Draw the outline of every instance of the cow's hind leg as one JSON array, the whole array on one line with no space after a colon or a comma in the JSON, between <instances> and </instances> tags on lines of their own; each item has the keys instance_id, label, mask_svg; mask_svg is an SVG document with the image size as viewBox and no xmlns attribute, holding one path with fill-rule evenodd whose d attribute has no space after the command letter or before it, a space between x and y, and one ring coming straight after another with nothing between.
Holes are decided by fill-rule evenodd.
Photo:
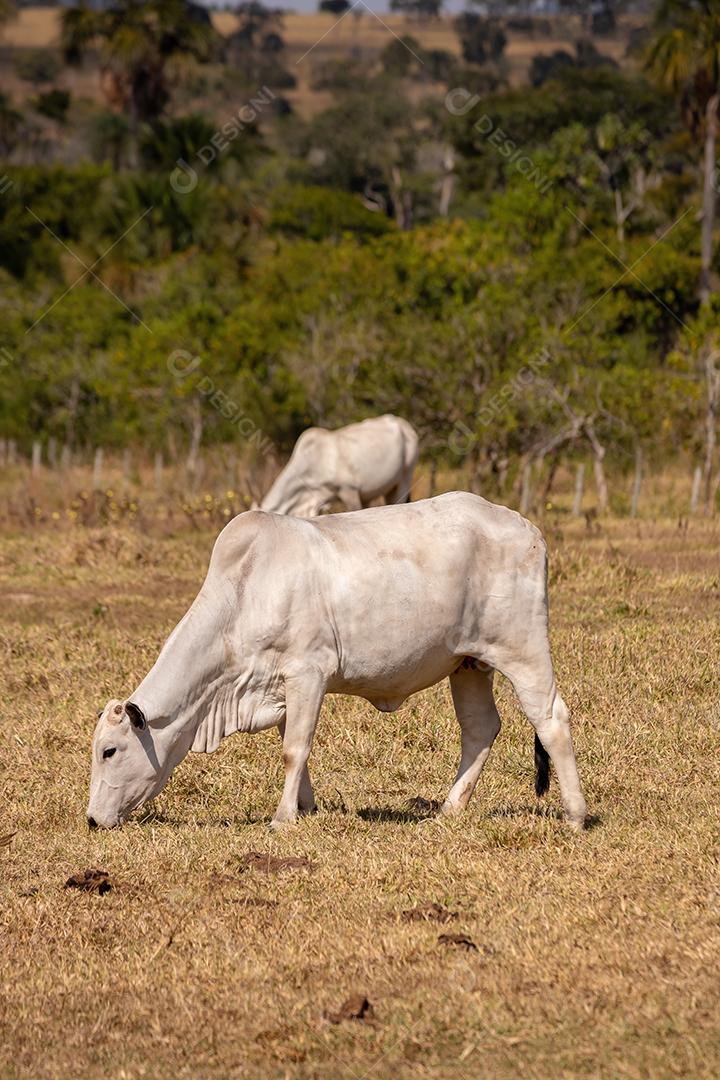
<instances>
[{"instance_id":1,"label":"cow's hind leg","mask_svg":"<svg viewBox=\"0 0 720 1080\"><path fill-rule=\"evenodd\" d=\"M403 471L397 484L386 493L385 498L386 504L399 504L411 502L411 493L413 473L413 467Z\"/></svg>"},{"instance_id":2,"label":"cow's hind leg","mask_svg":"<svg viewBox=\"0 0 720 1080\"><path fill-rule=\"evenodd\" d=\"M500 719L494 700L492 686L494 671L464 666L449 677L455 710L461 731L461 760L455 781L442 808L444 814L455 814L465 810L501 725Z\"/></svg>"},{"instance_id":3,"label":"cow's hind leg","mask_svg":"<svg viewBox=\"0 0 720 1080\"><path fill-rule=\"evenodd\" d=\"M316 810L316 806L314 794L310 777L307 763L306 763L301 776L298 798L298 806L300 814L312 813ZM284 741L285 735L285 723L284 721L277 727L282 741Z\"/></svg>"},{"instance_id":4,"label":"cow's hind leg","mask_svg":"<svg viewBox=\"0 0 720 1080\"><path fill-rule=\"evenodd\" d=\"M287 679L286 684L286 716L283 735L283 760L285 768L285 782L282 797L272 822L273 827L296 820L303 802L310 801L309 810L314 804L307 766L313 738L326 686L320 679Z\"/></svg>"},{"instance_id":5,"label":"cow's hind leg","mask_svg":"<svg viewBox=\"0 0 720 1080\"><path fill-rule=\"evenodd\" d=\"M586 805L580 783L574 752L569 720L569 711L557 690L548 647L536 657L503 668L503 672L511 681L518 696L521 706L532 724L557 773L563 805L568 822L578 830L584 827L586 815Z\"/></svg>"},{"instance_id":6,"label":"cow's hind leg","mask_svg":"<svg viewBox=\"0 0 720 1080\"><path fill-rule=\"evenodd\" d=\"M360 492L355 488L349 487L340 487L338 494L339 499L344 505L348 511L353 511L362 509L364 504L361 499Z\"/></svg>"}]
</instances>

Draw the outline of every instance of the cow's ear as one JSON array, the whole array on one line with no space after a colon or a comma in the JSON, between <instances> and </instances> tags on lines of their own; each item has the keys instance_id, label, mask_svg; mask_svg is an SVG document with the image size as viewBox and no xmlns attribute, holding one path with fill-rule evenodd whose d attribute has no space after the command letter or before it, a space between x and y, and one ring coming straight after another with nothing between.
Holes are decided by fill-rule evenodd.
<instances>
[{"instance_id":1,"label":"cow's ear","mask_svg":"<svg viewBox=\"0 0 720 1080\"><path fill-rule=\"evenodd\" d=\"M128 701L125 705L125 710L133 727L139 730L144 730L147 726L147 721L144 713L135 703Z\"/></svg>"}]
</instances>

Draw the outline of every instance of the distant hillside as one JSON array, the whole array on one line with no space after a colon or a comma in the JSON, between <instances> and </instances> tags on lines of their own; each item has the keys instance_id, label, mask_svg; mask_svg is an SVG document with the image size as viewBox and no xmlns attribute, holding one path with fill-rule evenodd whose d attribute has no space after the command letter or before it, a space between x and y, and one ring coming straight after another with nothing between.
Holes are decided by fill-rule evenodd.
<instances>
[{"instance_id":1,"label":"distant hillside","mask_svg":"<svg viewBox=\"0 0 720 1080\"><path fill-rule=\"evenodd\" d=\"M361 15L351 14L339 20L328 14L288 14L284 20L284 37L287 49L287 67L297 77L298 87L286 92L286 97L301 114L310 115L327 106L332 100L331 93L311 89L313 67L324 61L347 57L371 64L395 36L412 35L424 49L443 50L455 56L460 56L460 44L450 16L419 23L397 15L377 17L361 9ZM565 16L537 21L533 30L518 31L510 25L506 27L507 41L505 60L510 83L515 86L526 82L530 64L534 56L562 50L572 51L575 42L586 34L577 18ZM61 10L47 7L29 7L21 10L18 18L7 26L0 39L4 52L57 45ZM630 33L636 23L626 17L615 34L593 38L596 48L623 66L628 64L627 50ZM58 84L72 89L74 94L94 98L99 97L99 86L95 72L88 68L80 71L65 72L58 80ZM13 74L12 65L4 64L0 77L0 87L20 101L33 91ZM237 24L234 16L227 12L213 12L212 19L220 34L229 35Z\"/></svg>"}]
</instances>

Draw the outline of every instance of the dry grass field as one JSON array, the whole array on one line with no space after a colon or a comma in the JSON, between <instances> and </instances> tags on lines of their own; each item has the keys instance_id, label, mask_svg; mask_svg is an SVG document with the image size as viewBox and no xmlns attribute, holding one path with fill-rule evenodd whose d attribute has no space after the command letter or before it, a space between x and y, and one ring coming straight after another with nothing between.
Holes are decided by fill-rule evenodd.
<instances>
[{"instance_id":1,"label":"dry grass field","mask_svg":"<svg viewBox=\"0 0 720 1080\"><path fill-rule=\"evenodd\" d=\"M109 696L126 694L136 685L200 584L215 531L209 516L169 530L121 523L83 528L75 516L49 517L35 529L5 520L0 542L0 1076L13 1077L244 1077L313 1078L716 1077L720 1071L720 875L718 690L720 577L718 522L608 519L596 525L545 520L551 555L552 639L562 692L573 709L576 747L593 823L580 837L562 825L556 783L541 806L532 795L532 737L506 684L499 687L503 729L466 817L440 821L431 808L449 789L459 743L446 686L423 693L389 716L354 698L327 700L311 764L320 813L277 834L266 827L282 788L278 735L233 736L211 757L190 755L156 803L117 832L89 833L84 818L94 714ZM103 894L63 888L69 876L89 868L106 870L113 888ZM337 1016L352 995L368 998L373 1011L355 1019ZM251 852L302 862L290 867L244 858ZM423 918L401 914L431 903Z\"/></svg>"}]
</instances>

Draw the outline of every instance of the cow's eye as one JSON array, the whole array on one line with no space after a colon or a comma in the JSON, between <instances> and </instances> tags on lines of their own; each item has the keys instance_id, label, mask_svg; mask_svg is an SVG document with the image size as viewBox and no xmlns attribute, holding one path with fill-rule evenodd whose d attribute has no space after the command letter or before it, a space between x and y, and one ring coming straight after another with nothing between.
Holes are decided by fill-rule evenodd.
<instances>
[{"instance_id":1,"label":"cow's eye","mask_svg":"<svg viewBox=\"0 0 720 1080\"><path fill-rule=\"evenodd\" d=\"M103 755L103 759L107 759L112 757L116 752L117 747L109 747L104 750Z\"/></svg>"}]
</instances>

